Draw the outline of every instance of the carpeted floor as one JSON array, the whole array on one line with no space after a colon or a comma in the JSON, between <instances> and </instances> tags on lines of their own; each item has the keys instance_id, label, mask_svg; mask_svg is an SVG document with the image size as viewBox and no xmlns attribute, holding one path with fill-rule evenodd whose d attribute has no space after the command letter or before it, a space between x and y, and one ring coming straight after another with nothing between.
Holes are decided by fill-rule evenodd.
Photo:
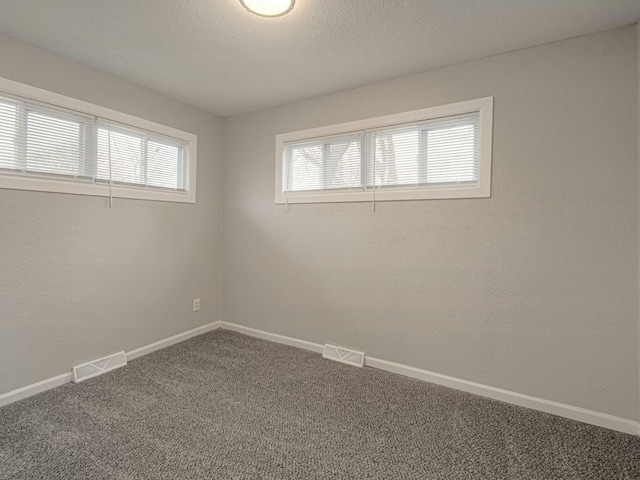
<instances>
[{"instance_id":1,"label":"carpeted floor","mask_svg":"<svg viewBox=\"0 0 640 480\"><path fill-rule=\"evenodd\" d=\"M0 479L380 479L525 479L640 480L640 438L630 436L368 368L360 369L328 361L313 353L225 331L216 331L135 360L124 368L77 385L69 384L0 409Z\"/></svg>"}]
</instances>

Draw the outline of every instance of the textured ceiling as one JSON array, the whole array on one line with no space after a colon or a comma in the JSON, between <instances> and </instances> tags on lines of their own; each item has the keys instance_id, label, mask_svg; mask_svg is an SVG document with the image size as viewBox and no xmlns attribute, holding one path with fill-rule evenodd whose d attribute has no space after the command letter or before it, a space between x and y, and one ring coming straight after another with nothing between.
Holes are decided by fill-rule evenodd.
<instances>
[{"instance_id":1,"label":"textured ceiling","mask_svg":"<svg viewBox=\"0 0 640 480\"><path fill-rule=\"evenodd\" d=\"M464 61L634 23L640 16L640 0L298 0L291 14L278 18L263 18L247 13L237 0L0 0L0 32L172 96L221 116L227 116L347 89L378 81Z\"/></svg>"}]
</instances>

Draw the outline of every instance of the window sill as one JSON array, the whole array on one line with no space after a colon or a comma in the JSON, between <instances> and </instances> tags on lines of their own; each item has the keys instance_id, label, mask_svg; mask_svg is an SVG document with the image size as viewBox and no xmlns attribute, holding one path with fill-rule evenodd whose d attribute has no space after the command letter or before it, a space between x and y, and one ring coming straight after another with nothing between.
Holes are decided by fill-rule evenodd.
<instances>
[{"instance_id":1,"label":"window sill","mask_svg":"<svg viewBox=\"0 0 640 480\"><path fill-rule=\"evenodd\" d=\"M89 182L85 183L52 179L46 179L29 177L7 176L0 176L0 188L7 189L34 191L93 196L145 200L184 203L196 203L195 192L172 192L121 186L114 186L110 189L108 185L97 185Z\"/></svg>"},{"instance_id":2,"label":"window sill","mask_svg":"<svg viewBox=\"0 0 640 480\"><path fill-rule=\"evenodd\" d=\"M389 189L375 189L375 201L399 201L443 199L486 198L491 198L490 186L468 185L462 186L433 187L406 189L397 188ZM311 193L281 194L276 196L275 204L330 203L357 202L370 202L374 200L373 190L365 191L326 193Z\"/></svg>"}]
</instances>

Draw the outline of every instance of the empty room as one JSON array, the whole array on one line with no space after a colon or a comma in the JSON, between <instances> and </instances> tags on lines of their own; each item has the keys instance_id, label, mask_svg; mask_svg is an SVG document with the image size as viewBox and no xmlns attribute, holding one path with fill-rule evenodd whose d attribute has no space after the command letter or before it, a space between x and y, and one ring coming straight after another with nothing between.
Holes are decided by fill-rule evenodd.
<instances>
[{"instance_id":1,"label":"empty room","mask_svg":"<svg viewBox=\"0 0 640 480\"><path fill-rule=\"evenodd\" d=\"M0 0L0 480L193 479L640 480L640 188L640 0Z\"/></svg>"}]
</instances>

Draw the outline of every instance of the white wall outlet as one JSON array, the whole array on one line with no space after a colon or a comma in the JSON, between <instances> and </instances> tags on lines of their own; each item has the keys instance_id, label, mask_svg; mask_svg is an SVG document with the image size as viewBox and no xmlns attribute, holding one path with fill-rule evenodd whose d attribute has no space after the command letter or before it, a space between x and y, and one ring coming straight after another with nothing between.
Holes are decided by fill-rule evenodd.
<instances>
[{"instance_id":1,"label":"white wall outlet","mask_svg":"<svg viewBox=\"0 0 640 480\"><path fill-rule=\"evenodd\" d=\"M200 300L201 299L197 298L193 300L193 311L196 312L200 311Z\"/></svg>"}]
</instances>

